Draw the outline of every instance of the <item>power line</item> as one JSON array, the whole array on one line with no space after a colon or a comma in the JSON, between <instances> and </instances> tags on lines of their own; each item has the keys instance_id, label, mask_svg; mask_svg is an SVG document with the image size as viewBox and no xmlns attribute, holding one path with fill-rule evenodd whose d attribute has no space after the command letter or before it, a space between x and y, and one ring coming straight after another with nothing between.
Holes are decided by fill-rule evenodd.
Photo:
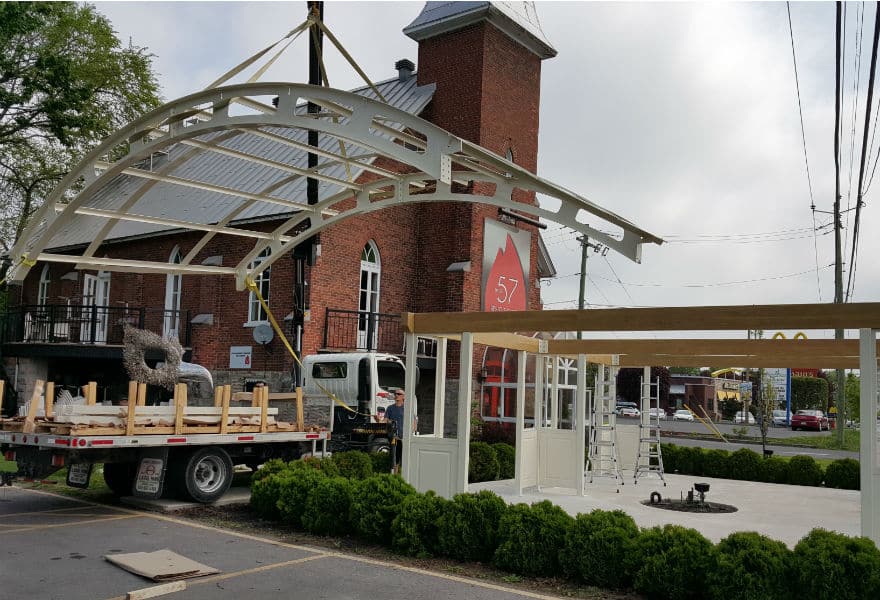
<instances>
[{"instance_id":1,"label":"power line","mask_svg":"<svg viewBox=\"0 0 880 600\"><path fill-rule=\"evenodd\" d=\"M801 276L812 272L812 268L803 271L781 275L745 280L705 283L681 284L647 283L635 283L627 282L625 285L636 287L677 288L699 288L722 287L785 279ZM611 282L615 280L597 275L594 276L600 279ZM826 269L834 266L833 262L819 268ZM620 285L624 285L622 281Z\"/></svg>"},{"instance_id":2,"label":"power line","mask_svg":"<svg viewBox=\"0 0 880 600\"><path fill-rule=\"evenodd\" d=\"M812 210L816 207L813 198L813 192L805 136L805 131L802 107L802 103L799 85L799 79L795 49L790 9L790 3L786 2L792 52L796 89L802 136L802 143L803 147L806 171L811 206ZM815 227L815 219L814 221L814 229Z\"/></svg>"}]
</instances>

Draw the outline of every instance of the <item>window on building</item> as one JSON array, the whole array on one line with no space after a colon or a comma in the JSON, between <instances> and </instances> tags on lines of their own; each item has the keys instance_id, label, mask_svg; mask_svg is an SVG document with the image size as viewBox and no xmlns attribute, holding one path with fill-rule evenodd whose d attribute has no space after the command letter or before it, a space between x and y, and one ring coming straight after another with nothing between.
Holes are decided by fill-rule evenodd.
<instances>
[{"instance_id":1,"label":"window on building","mask_svg":"<svg viewBox=\"0 0 880 600\"><path fill-rule=\"evenodd\" d=\"M256 294L253 291L249 293L248 316L248 321L247 325L254 325L267 322L268 317ZM270 277L271 267L269 267L253 277L261 295L267 304L269 303L270 293ZM249 268L252 269L256 267L271 255L271 248L266 248L251 264Z\"/></svg>"},{"instance_id":2,"label":"window on building","mask_svg":"<svg viewBox=\"0 0 880 600\"><path fill-rule=\"evenodd\" d=\"M175 338L179 336L182 275L178 274L174 275L168 274L166 280L165 314L164 321L164 332L166 337ZM181 264L183 257L179 247L175 247L170 256L169 263L174 264Z\"/></svg>"},{"instance_id":3,"label":"window on building","mask_svg":"<svg viewBox=\"0 0 880 600\"><path fill-rule=\"evenodd\" d=\"M359 297L358 340L358 348L367 349L375 349L378 336L378 319L380 291L381 267L381 262L378 249L374 241L370 240L363 248L361 258Z\"/></svg>"},{"instance_id":4,"label":"window on building","mask_svg":"<svg viewBox=\"0 0 880 600\"><path fill-rule=\"evenodd\" d=\"M41 306L46 305L49 297L49 288L51 280L50 277L49 265L47 263L43 268L39 282L38 289L37 304Z\"/></svg>"}]
</instances>

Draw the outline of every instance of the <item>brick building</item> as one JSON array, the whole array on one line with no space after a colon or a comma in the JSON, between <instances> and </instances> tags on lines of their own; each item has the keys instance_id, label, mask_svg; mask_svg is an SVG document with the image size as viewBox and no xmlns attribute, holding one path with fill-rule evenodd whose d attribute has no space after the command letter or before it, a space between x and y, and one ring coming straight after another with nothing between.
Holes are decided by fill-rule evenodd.
<instances>
[{"instance_id":1,"label":"brick building","mask_svg":"<svg viewBox=\"0 0 880 600\"><path fill-rule=\"evenodd\" d=\"M526 241L524 309L541 309L538 279L556 274L536 227L526 222L505 219L493 205L428 203L399 206L353 217L324 229L318 237L280 258L256 281L294 344L303 354L370 348L402 355L404 337L396 316L402 311L471 311L484 309L484 231L503 231ZM254 330L267 319L252 293L236 291L232 277L79 270L68 264L48 263L35 265L13 298L3 323L2 355L8 378L21 395L38 376L71 387L95 378L108 399L123 393L126 377L121 368L122 329L126 323L178 338L187 350L186 358L211 370L216 383L232 383L235 389L247 389L249 381L265 381L274 389L290 389L295 375L293 362L277 338L263 345L255 341ZM397 61L398 76L376 84L390 105L414 114L534 172L537 167L541 61L556 54L526 13L513 11L513 3L430 3L403 32L418 42L418 71L409 60ZM205 242L202 235L156 224L127 222L118 224L94 252L98 256L222 266L238 263L252 248L252 241L220 234ZM132 192L124 181L109 192L122 197L140 194L137 206L172 207L178 204L209 212L208 191L179 189L160 183L143 192ZM188 163L179 176L197 179L200 171L235 180L238 188L261 190L260 171L241 171L232 158L214 154ZM243 211L229 226L268 233L292 214L290 207ZM97 237L93 228L72 226L60 232L50 250L60 255L87 247ZM176 163L189 149L182 143L152 156L141 168L154 172ZM432 370L430 347L420 348L420 367ZM534 205L533 193L515 192L514 200ZM374 94L366 87L355 92L372 98ZM357 181L365 181L372 174L364 171ZM430 376L422 376L423 385L432 385ZM481 194L478 185L466 192Z\"/></svg>"}]
</instances>

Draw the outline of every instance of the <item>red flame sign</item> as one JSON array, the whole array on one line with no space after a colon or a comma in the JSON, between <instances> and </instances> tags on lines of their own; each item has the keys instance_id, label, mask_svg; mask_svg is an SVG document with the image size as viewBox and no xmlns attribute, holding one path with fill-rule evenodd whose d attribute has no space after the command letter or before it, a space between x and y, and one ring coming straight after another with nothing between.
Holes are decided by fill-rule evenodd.
<instances>
[{"instance_id":1,"label":"red flame sign","mask_svg":"<svg viewBox=\"0 0 880 600\"><path fill-rule=\"evenodd\" d=\"M520 258L511 236L507 234L505 249L499 249L487 279L484 303L484 310L492 312L526 310L527 306L526 289L526 282Z\"/></svg>"}]
</instances>

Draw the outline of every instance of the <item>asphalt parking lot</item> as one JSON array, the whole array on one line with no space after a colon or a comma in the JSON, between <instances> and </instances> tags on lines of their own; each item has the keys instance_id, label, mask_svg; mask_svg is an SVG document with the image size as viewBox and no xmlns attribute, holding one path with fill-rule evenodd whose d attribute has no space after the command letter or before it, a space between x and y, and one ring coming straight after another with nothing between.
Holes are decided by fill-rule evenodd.
<instances>
[{"instance_id":1,"label":"asphalt parking lot","mask_svg":"<svg viewBox=\"0 0 880 600\"><path fill-rule=\"evenodd\" d=\"M321 549L286 544L273 540L214 528L164 515L88 503L35 490L1 487L0 492L0 600L18 600L26 598L77 600L124 599L127 592L157 585L151 581L128 572L104 560L104 554L169 550L221 570L221 574L186 580L187 590L161 596L170 599L212 600L274 597L321 598L420 600L438 598L492 600L523 598L556 598L474 580Z\"/></svg>"}]
</instances>

